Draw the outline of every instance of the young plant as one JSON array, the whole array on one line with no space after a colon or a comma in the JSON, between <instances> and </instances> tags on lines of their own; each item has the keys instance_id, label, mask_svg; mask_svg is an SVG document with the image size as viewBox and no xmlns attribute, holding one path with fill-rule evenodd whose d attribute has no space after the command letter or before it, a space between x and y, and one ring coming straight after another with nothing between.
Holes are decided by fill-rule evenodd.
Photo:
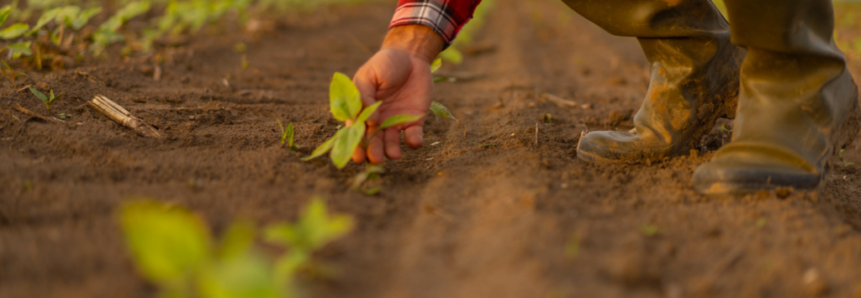
<instances>
[{"instance_id":1,"label":"young plant","mask_svg":"<svg viewBox=\"0 0 861 298\"><path fill-rule=\"evenodd\" d=\"M353 227L352 218L346 215L332 215L327 212L325 204L321 199L315 198L304 208L298 223L276 223L264 229L267 241L286 246L288 250L281 256L273 260L258 251L254 245L259 233L251 222L235 221L227 229L220 241L216 242L203 221L193 213L185 209L148 200L137 200L123 205L118 212L120 225L134 262L142 276L157 286L161 292L159 297L191 298L259 297L266 298L295 297L292 280L298 271L311 266L313 252L348 233Z\"/></svg>"},{"instance_id":2,"label":"young plant","mask_svg":"<svg viewBox=\"0 0 861 298\"><path fill-rule=\"evenodd\" d=\"M377 186L369 187L367 184L379 179L379 175L385 173L385 169L381 166L372 164L367 164L365 170L356 175L353 179L351 186L353 190L363 193L367 195L373 195L378 193L382 190L381 186Z\"/></svg>"},{"instance_id":3,"label":"young plant","mask_svg":"<svg viewBox=\"0 0 861 298\"><path fill-rule=\"evenodd\" d=\"M436 101L432 101L430 108L431 112L433 112L438 117L451 119L457 121L457 119L453 115L450 110L443 105ZM430 67L432 73L436 72L442 65L442 58L436 58L432 63ZM434 80L436 83L438 78L444 78L442 77L434 77Z\"/></svg>"},{"instance_id":4,"label":"young plant","mask_svg":"<svg viewBox=\"0 0 861 298\"><path fill-rule=\"evenodd\" d=\"M846 162L843 156L845 149L840 149L838 153L838 156L843 165L844 168L847 167L854 165L854 162Z\"/></svg>"},{"instance_id":5,"label":"young plant","mask_svg":"<svg viewBox=\"0 0 861 298\"><path fill-rule=\"evenodd\" d=\"M22 72L17 72L10 66L4 61L2 63L5 68L6 69L0 69L0 72L5 76L14 84L17 77L24 76L28 75L27 74Z\"/></svg>"},{"instance_id":6,"label":"young plant","mask_svg":"<svg viewBox=\"0 0 861 298\"><path fill-rule=\"evenodd\" d=\"M287 146L290 150L296 152L298 148L298 146L294 144L294 129L291 121L286 128L281 124L280 120L276 120L280 128L282 133L281 138L281 147Z\"/></svg>"},{"instance_id":7,"label":"young plant","mask_svg":"<svg viewBox=\"0 0 861 298\"><path fill-rule=\"evenodd\" d=\"M367 129L366 121L377 109L383 103L380 101L363 109L358 89L346 75L335 72L330 85L330 109L332 114L337 120L345 122L345 126L337 131L334 136L315 149L310 156L302 159L311 160L329 152L332 161L338 169L342 169L349 161L353 153L361 145L374 137L376 133L390 127L420 120L423 116L406 114L396 115L384 120L374 131L371 135L366 138L365 133Z\"/></svg>"},{"instance_id":8,"label":"young plant","mask_svg":"<svg viewBox=\"0 0 861 298\"><path fill-rule=\"evenodd\" d=\"M56 96L54 95L53 90L50 90L50 97L47 96L43 93L38 90L37 90L32 87L28 87L30 91L44 103L48 111L49 110L50 111L52 105L55 100L63 96L63 93L60 94Z\"/></svg>"},{"instance_id":9,"label":"young plant","mask_svg":"<svg viewBox=\"0 0 861 298\"><path fill-rule=\"evenodd\" d=\"M265 237L268 242L288 248L287 252L276 260L274 274L276 280L285 282L289 284L296 272L312 265L311 258L312 253L329 243L346 235L354 226L353 220L350 216L338 214L330 215L323 200L315 197L304 208L297 223L292 224L288 223L273 224L265 229Z\"/></svg>"}]
</instances>

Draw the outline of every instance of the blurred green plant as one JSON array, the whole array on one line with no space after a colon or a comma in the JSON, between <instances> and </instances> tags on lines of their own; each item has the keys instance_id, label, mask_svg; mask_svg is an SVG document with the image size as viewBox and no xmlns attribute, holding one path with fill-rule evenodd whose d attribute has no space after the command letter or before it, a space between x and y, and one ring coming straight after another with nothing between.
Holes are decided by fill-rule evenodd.
<instances>
[{"instance_id":1,"label":"blurred green plant","mask_svg":"<svg viewBox=\"0 0 861 298\"><path fill-rule=\"evenodd\" d=\"M284 254L273 260L256 249L257 230L251 222L239 220L230 225L219 242L214 241L209 230L199 217L186 209L149 200L136 200L123 204L118 211L120 224L127 245L140 274L159 288L161 297L184 298L189 297L212 298L236 298L249 297L272 298L294 296L293 278L297 272L309 266L313 252L348 233L353 227L352 219L345 215L330 215L321 199L315 198L305 207L297 224L279 223L265 228L266 240L287 248Z\"/></svg>"},{"instance_id":2,"label":"blurred green plant","mask_svg":"<svg viewBox=\"0 0 861 298\"><path fill-rule=\"evenodd\" d=\"M294 131L293 124L291 121L286 128L281 124L280 120L276 120L280 128L282 133L280 142L282 147L286 146L292 151L297 152L298 146L294 144Z\"/></svg>"},{"instance_id":3,"label":"blurred green plant","mask_svg":"<svg viewBox=\"0 0 861 298\"><path fill-rule=\"evenodd\" d=\"M27 74L22 72L18 72L16 71L4 61L2 61L2 66L3 64L4 68L0 69L0 73L14 84L16 80L17 77L23 76L27 76Z\"/></svg>"}]
</instances>

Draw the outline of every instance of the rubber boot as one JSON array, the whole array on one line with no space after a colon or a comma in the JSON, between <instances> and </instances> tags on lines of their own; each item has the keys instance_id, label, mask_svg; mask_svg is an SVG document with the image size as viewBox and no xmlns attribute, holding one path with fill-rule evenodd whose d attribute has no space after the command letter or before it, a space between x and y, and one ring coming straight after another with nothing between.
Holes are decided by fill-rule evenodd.
<instances>
[{"instance_id":1,"label":"rubber boot","mask_svg":"<svg viewBox=\"0 0 861 298\"><path fill-rule=\"evenodd\" d=\"M717 151L711 161L700 166L693 175L693 186L700 193L709 195L740 194L783 187L802 189L816 188L827 171L827 160L840 148L852 142L861 125L857 88L846 66L845 58L833 41L833 11L829 0L784 0L734 1L726 0L733 31L733 42L748 49L748 53L741 70L741 89L737 115L731 143Z\"/></svg>"},{"instance_id":2,"label":"rubber boot","mask_svg":"<svg viewBox=\"0 0 861 298\"><path fill-rule=\"evenodd\" d=\"M592 162L626 162L631 163L651 161L688 153L713 126L719 116L733 117L738 91L738 72L745 52L730 42L729 25L710 0L604 0L600 1L580 0L566 0L566 4L613 35L636 36L651 66L651 82L644 102L634 118L635 134L612 131L598 131L589 133L582 137L578 145L578 158Z\"/></svg>"}]
</instances>

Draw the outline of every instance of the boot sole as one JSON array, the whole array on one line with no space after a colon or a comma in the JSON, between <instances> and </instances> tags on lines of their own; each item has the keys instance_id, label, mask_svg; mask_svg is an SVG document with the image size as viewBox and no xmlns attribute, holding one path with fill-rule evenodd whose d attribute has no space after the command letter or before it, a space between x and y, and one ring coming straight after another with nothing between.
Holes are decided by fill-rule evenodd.
<instances>
[{"instance_id":1,"label":"boot sole","mask_svg":"<svg viewBox=\"0 0 861 298\"><path fill-rule=\"evenodd\" d=\"M800 173L782 173L758 170L742 171L732 170L728 171L712 172L708 174L694 173L701 175L694 180L694 189L701 194L709 196L736 195L750 194L762 190L771 190L784 187L807 190L814 189L821 183L829 169L828 164L821 175ZM861 129L861 104L857 88L854 95L855 101L850 113L836 131L832 143L832 155L829 159L833 158L840 149L853 142Z\"/></svg>"}]
</instances>

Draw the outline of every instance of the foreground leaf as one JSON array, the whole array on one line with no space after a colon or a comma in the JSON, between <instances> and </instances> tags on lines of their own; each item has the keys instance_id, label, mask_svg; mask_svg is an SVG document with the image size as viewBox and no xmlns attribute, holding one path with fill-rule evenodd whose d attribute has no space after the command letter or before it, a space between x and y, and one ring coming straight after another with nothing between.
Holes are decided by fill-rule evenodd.
<instances>
[{"instance_id":1,"label":"foreground leaf","mask_svg":"<svg viewBox=\"0 0 861 298\"><path fill-rule=\"evenodd\" d=\"M33 88L34 87L28 87L30 91L42 101L47 104L48 103L48 99L46 95L38 90Z\"/></svg>"},{"instance_id":2,"label":"foreground leaf","mask_svg":"<svg viewBox=\"0 0 861 298\"><path fill-rule=\"evenodd\" d=\"M414 122L419 120L424 116L420 116L405 114L397 115L391 117L387 119L381 124L379 128L380 130L394 126L402 124Z\"/></svg>"},{"instance_id":3,"label":"foreground leaf","mask_svg":"<svg viewBox=\"0 0 861 298\"><path fill-rule=\"evenodd\" d=\"M36 25L30 30L30 34L34 33L40 29L45 25L54 19L63 8L55 8L44 12L37 21Z\"/></svg>"},{"instance_id":4,"label":"foreground leaf","mask_svg":"<svg viewBox=\"0 0 861 298\"><path fill-rule=\"evenodd\" d=\"M430 66L431 73L433 73L437 71L442 65L442 59L438 57L438 58L435 59Z\"/></svg>"},{"instance_id":5,"label":"foreground leaf","mask_svg":"<svg viewBox=\"0 0 861 298\"><path fill-rule=\"evenodd\" d=\"M450 110L441 104L435 101L432 101L430 108L431 111L436 115L442 118L446 118L450 119L457 120L453 115Z\"/></svg>"},{"instance_id":6,"label":"foreground leaf","mask_svg":"<svg viewBox=\"0 0 861 298\"><path fill-rule=\"evenodd\" d=\"M28 31L29 25L25 23L16 23L4 29L0 30L0 38L5 39L13 39L18 37L22 35Z\"/></svg>"},{"instance_id":7,"label":"foreground leaf","mask_svg":"<svg viewBox=\"0 0 861 298\"><path fill-rule=\"evenodd\" d=\"M31 41L15 43L4 48L9 50L11 55L13 59L18 59L22 55L28 56L32 54L30 47L31 45Z\"/></svg>"},{"instance_id":8,"label":"foreground leaf","mask_svg":"<svg viewBox=\"0 0 861 298\"><path fill-rule=\"evenodd\" d=\"M287 127L285 131L285 132L287 135L287 143L290 148L293 148L294 144L294 130L292 122L290 122Z\"/></svg>"},{"instance_id":9,"label":"foreground leaf","mask_svg":"<svg viewBox=\"0 0 861 298\"><path fill-rule=\"evenodd\" d=\"M346 132L346 128L342 128L330 139L326 141L315 149L310 156L300 159L306 161L319 157L326 153L333 148L335 140L337 139Z\"/></svg>"},{"instance_id":10,"label":"foreground leaf","mask_svg":"<svg viewBox=\"0 0 861 298\"><path fill-rule=\"evenodd\" d=\"M383 102L379 101L364 109L358 117L357 119L357 123L364 123L378 108Z\"/></svg>"},{"instance_id":11,"label":"foreground leaf","mask_svg":"<svg viewBox=\"0 0 861 298\"><path fill-rule=\"evenodd\" d=\"M2 26L5 22L9 15L10 15L12 7L9 5L7 5L1 8L0 9L0 26Z\"/></svg>"},{"instance_id":12,"label":"foreground leaf","mask_svg":"<svg viewBox=\"0 0 861 298\"><path fill-rule=\"evenodd\" d=\"M364 123L359 123L343 129L347 132L336 139L330 154L330 158L337 168L341 169L346 166L354 152L359 145L364 135L366 127L365 127Z\"/></svg>"},{"instance_id":13,"label":"foreground leaf","mask_svg":"<svg viewBox=\"0 0 861 298\"><path fill-rule=\"evenodd\" d=\"M249 251L234 257L222 260L201 271L198 281L198 287L201 295L198 297L215 298L233 298L240 297L273 298L283 297L277 281L273 276L269 260L258 254Z\"/></svg>"},{"instance_id":14,"label":"foreground leaf","mask_svg":"<svg viewBox=\"0 0 861 298\"><path fill-rule=\"evenodd\" d=\"M344 74L336 72L333 76L330 86L330 108L333 115L337 120L342 121L356 119L361 109L362 105L360 95L358 90L351 80Z\"/></svg>"},{"instance_id":15,"label":"foreground leaf","mask_svg":"<svg viewBox=\"0 0 861 298\"><path fill-rule=\"evenodd\" d=\"M138 269L148 279L167 288L174 288L187 282L189 277L200 268L209 257L210 251L210 236L202 221L196 216L187 210L147 200L124 204L119 211L121 227L125 236L127 246L131 251Z\"/></svg>"}]
</instances>

